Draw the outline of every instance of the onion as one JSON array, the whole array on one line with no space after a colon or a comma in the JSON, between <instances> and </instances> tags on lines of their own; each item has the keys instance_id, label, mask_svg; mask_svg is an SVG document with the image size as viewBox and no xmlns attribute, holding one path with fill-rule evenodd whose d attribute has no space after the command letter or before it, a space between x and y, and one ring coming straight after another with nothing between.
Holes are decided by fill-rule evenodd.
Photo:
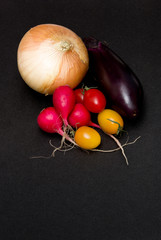
<instances>
[{"instance_id":1,"label":"onion","mask_svg":"<svg viewBox=\"0 0 161 240\"><path fill-rule=\"evenodd\" d=\"M79 36L69 29L65 27L59 25L53 24L42 24L36 26L32 28L24 35L19 44L17 54L17 58L18 68L21 76L28 86L34 90L45 95L52 94L57 87L65 85L69 85L71 88L75 88L83 79L88 69L89 63L88 52L85 45Z\"/></svg>"}]
</instances>

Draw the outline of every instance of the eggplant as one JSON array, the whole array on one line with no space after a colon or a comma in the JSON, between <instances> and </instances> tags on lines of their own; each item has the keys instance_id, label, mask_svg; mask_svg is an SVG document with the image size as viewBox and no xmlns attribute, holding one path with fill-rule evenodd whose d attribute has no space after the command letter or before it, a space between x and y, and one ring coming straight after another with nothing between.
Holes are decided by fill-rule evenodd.
<instances>
[{"instance_id":1,"label":"eggplant","mask_svg":"<svg viewBox=\"0 0 161 240\"><path fill-rule=\"evenodd\" d=\"M127 64L113 51L109 48L107 44L96 39L92 37L88 37L83 39L88 51L89 55L89 60L90 64L88 69L93 71L94 77L98 82L102 88L107 98L111 103L111 107L123 116L129 119L136 119L141 113L142 104L143 100L143 88L139 80Z\"/></svg>"}]
</instances>

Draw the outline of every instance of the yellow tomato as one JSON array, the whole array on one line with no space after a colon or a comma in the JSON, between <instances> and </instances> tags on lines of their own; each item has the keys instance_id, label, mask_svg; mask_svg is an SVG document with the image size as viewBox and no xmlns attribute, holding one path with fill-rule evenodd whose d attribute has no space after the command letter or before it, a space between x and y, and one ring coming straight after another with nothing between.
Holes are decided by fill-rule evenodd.
<instances>
[{"instance_id":1,"label":"yellow tomato","mask_svg":"<svg viewBox=\"0 0 161 240\"><path fill-rule=\"evenodd\" d=\"M101 141L101 138L99 133L94 129L90 127L85 126L81 126L83 127L78 128L75 133L75 141L81 148L91 150L89 149L93 149L100 145Z\"/></svg>"},{"instance_id":2,"label":"yellow tomato","mask_svg":"<svg viewBox=\"0 0 161 240\"><path fill-rule=\"evenodd\" d=\"M124 123L122 118L116 111L109 109L105 109L99 113L98 116L98 122L101 128L105 133L110 134L117 134L123 129Z\"/></svg>"}]
</instances>

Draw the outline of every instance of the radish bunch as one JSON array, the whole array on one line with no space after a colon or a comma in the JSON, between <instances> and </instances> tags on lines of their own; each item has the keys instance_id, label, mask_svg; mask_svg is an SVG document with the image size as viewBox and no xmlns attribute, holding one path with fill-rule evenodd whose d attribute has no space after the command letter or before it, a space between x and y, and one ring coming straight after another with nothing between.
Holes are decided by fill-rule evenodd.
<instances>
[{"instance_id":1,"label":"radish bunch","mask_svg":"<svg viewBox=\"0 0 161 240\"><path fill-rule=\"evenodd\" d=\"M39 126L42 130L47 132L50 133L57 133L63 136L65 135L70 142L70 138L64 132L71 129L71 127L76 128L83 126L91 126L101 128L96 124L91 121L91 115L90 113L85 106L81 103L77 103L75 94L74 90L70 87L66 85L67 86L61 86L57 88L54 92L53 97L53 107L46 107L48 108L42 110L38 116L37 121Z\"/></svg>"}]
</instances>

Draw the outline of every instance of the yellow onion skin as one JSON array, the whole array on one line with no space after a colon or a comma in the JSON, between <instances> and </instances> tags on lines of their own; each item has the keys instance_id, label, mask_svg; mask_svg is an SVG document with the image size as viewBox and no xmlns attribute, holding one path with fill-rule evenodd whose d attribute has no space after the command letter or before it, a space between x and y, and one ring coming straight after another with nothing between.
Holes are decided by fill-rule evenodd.
<instances>
[{"instance_id":1,"label":"yellow onion skin","mask_svg":"<svg viewBox=\"0 0 161 240\"><path fill-rule=\"evenodd\" d=\"M88 70L89 64L89 60L87 48L81 38L75 33L71 30L63 26L58 25L54 24L42 24L36 26L32 28L24 35L19 44L17 52L17 59L18 69L22 78L26 83L30 87L34 90L40 93L47 95L52 94L57 87L65 85L69 85L71 88L75 88L82 81Z\"/></svg>"}]
</instances>

